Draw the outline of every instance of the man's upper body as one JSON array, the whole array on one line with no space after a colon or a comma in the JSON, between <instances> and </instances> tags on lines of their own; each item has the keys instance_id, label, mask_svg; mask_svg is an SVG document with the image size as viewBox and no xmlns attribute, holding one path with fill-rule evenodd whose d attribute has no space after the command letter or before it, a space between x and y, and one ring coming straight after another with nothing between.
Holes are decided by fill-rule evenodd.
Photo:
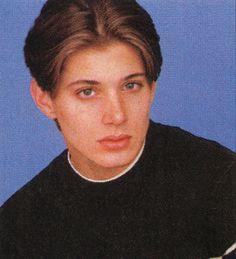
<instances>
[{"instance_id":1,"label":"man's upper body","mask_svg":"<svg viewBox=\"0 0 236 259\"><path fill-rule=\"evenodd\" d=\"M47 0L27 36L24 48L25 60L33 78L31 82L31 95L38 108L49 118L56 122L68 148L34 179L19 191L1 208L0 255L6 258L184 258L205 258L221 255L236 242L235 178L236 177L235 154L215 143L198 138L179 129L155 124L149 122L150 112L156 89L156 82L161 70L162 58L159 42L160 38L149 14L134 0Z\"/></svg>"},{"instance_id":2,"label":"man's upper body","mask_svg":"<svg viewBox=\"0 0 236 259\"><path fill-rule=\"evenodd\" d=\"M232 152L216 143L196 137L180 129L151 122L143 151L137 162L126 172L120 176L110 180L97 182L84 179L71 166L67 150L54 160L38 175L6 202L1 209L0 220L0 250L1 258L162 258L201 259L223 255L227 249L236 242L236 155Z\"/></svg>"}]
</instances>

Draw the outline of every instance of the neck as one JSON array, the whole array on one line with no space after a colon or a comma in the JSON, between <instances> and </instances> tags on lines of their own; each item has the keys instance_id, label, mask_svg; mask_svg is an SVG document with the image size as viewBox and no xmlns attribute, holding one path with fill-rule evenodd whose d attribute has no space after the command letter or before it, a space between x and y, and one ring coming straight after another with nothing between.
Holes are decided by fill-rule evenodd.
<instances>
[{"instance_id":1,"label":"neck","mask_svg":"<svg viewBox=\"0 0 236 259\"><path fill-rule=\"evenodd\" d=\"M137 155L132 161L132 162L126 165L120 167L110 168L103 167L97 166L94 162L90 161L90 163L85 163L85 166L82 168L80 168L79 163L70 156L69 151L68 154L68 161L74 171L84 179L88 181L95 182L106 182L114 180L120 177L130 170L136 163L139 159L142 154L144 148L145 142Z\"/></svg>"}]
</instances>

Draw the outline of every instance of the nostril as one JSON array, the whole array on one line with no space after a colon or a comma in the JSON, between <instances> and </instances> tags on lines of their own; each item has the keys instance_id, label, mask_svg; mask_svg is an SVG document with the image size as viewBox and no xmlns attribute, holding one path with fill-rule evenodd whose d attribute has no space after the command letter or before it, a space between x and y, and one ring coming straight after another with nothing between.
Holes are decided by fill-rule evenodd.
<instances>
[{"instance_id":1,"label":"nostril","mask_svg":"<svg viewBox=\"0 0 236 259\"><path fill-rule=\"evenodd\" d=\"M108 124L113 124L115 125L120 124L126 121L126 117L125 106L123 102L119 101L113 101L106 107L106 111L104 112L103 119L103 123Z\"/></svg>"}]
</instances>

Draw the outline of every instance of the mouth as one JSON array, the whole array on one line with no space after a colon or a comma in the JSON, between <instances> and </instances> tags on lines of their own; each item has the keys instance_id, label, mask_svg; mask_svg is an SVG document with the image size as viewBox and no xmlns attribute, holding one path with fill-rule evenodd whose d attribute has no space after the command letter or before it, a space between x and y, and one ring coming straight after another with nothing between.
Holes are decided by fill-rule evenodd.
<instances>
[{"instance_id":1,"label":"mouth","mask_svg":"<svg viewBox=\"0 0 236 259\"><path fill-rule=\"evenodd\" d=\"M109 150L118 150L126 148L129 144L131 137L130 135L122 134L117 136L113 135L107 136L105 138L98 140L102 147Z\"/></svg>"}]
</instances>

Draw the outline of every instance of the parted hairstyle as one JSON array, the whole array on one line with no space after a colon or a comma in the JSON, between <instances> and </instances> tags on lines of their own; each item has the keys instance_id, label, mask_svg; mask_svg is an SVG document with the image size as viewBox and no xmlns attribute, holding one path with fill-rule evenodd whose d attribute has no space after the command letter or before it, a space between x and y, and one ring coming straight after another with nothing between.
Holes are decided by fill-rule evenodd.
<instances>
[{"instance_id":1,"label":"parted hairstyle","mask_svg":"<svg viewBox=\"0 0 236 259\"><path fill-rule=\"evenodd\" d=\"M142 58L148 80L152 81L156 81L161 71L162 57L159 42L160 38L155 29L154 24L149 14L134 0L48 0L43 7L40 14L36 19L26 38L24 49L25 61L32 75L42 89L51 93L55 90L58 79L63 69L63 65L67 59L74 53L87 47L110 44L108 42L117 41L129 44L135 48Z\"/></svg>"}]
</instances>

